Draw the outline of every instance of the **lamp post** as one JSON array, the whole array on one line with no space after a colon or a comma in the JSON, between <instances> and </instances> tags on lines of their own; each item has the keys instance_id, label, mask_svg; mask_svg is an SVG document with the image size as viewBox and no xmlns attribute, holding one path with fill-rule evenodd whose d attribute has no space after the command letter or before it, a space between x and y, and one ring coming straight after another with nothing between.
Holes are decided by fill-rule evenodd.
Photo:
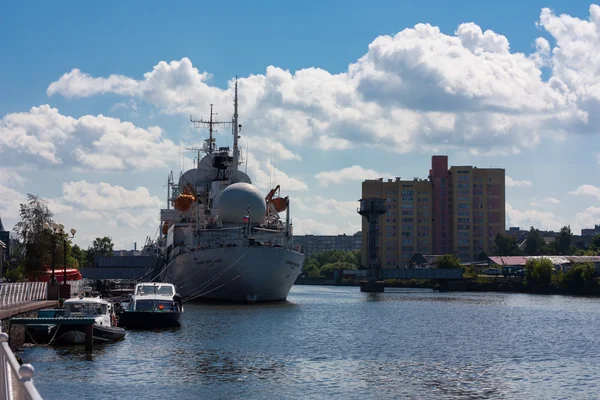
<instances>
[{"instance_id":1,"label":"lamp post","mask_svg":"<svg viewBox=\"0 0 600 400\"><path fill-rule=\"evenodd\" d=\"M67 232L63 235L63 239L64 259L64 269L63 280L63 284L67 284L67 245L69 237ZM71 228L70 232L72 236L70 237L72 238L75 236L76 230Z\"/></svg>"},{"instance_id":2,"label":"lamp post","mask_svg":"<svg viewBox=\"0 0 600 400\"><path fill-rule=\"evenodd\" d=\"M48 299L57 300L59 296L63 298L70 297L70 285L67 284L67 275L66 271L67 267L67 240L69 237L67 233L65 233L63 224L51 223L53 224L44 223L43 228L51 232L52 244L52 271L48 289ZM63 284L57 289L58 283L55 270L56 266L55 254L56 252L56 243L59 235L63 240L64 260L64 267ZM75 229L71 229L72 238L76 233Z\"/></svg>"}]
</instances>

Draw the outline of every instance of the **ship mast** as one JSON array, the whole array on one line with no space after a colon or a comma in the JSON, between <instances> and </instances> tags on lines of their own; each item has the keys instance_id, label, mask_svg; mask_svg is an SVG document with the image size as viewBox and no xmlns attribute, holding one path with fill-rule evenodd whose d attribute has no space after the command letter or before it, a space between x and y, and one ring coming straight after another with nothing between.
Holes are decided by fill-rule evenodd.
<instances>
[{"instance_id":1,"label":"ship mast","mask_svg":"<svg viewBox=\"0 0 600 400\"><path fill-rule=\"evenodd\" d=\"M233 156L232 173L237 171L239 163L240 154L239 150L238 141L240 137L239 132L243 126L238 122L238 88L237 75L236 77L235 88L234 103L233 128Z\"/></svg>"},{"instance_id":2,"label":"ship mast","mask_svg":"<svg viewBox=\"0 0 600 400\"><path fill-rule=\"evenodd\" d=\"M213 113L213 104L210 104L211 111L210 112L210 117L208 121L202 119L198 120L193 120L190 115L190 121L193 123L194 127L198 128L203 125L209 125L209 139L207 140L208 144L208 149L206 150L208 154L212 153L214 149L214 142L213 133L217 131L213 127L216 125L221 125L230 124L233 122L225 121L214 121L213 118L214 115L218 115L218 113Z\"/></svg>"}]
</instances>

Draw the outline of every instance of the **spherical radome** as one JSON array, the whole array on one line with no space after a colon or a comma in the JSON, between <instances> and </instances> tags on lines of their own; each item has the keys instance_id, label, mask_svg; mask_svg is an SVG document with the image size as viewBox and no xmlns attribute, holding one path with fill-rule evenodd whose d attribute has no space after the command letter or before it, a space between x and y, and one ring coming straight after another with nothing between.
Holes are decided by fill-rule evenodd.
<instances>
[{"instance_id":1,"label":"spherical radome","mask_svg":"<svg viewBox=\"0 0 600 400\"><path fill-rule=\"evenodd\" d=\"M229 223L244 223L244 216L248 215L248 206L250 209L250 223L261 223L264 219L266 211L266 203L263 195L257 187L247 183L236 183L228 186L221 194L218 201L218 205L219 219L224 222Z\"/></svg>"}]
</instances>

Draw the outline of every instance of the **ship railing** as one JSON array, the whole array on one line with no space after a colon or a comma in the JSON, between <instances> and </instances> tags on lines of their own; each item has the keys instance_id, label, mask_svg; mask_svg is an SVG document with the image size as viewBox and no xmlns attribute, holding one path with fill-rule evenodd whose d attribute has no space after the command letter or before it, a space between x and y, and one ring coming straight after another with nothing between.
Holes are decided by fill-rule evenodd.
<instances>
[{"instance_id":1,"label":"ship railing","mask_svg":"<svg viewBox=\"0 0 600 400\"><path fill-rule=\"evenodd\" d=\"M9 335L0 331L0 399L5 400L19 399L28 400L43 400L33 383L34 367L30 364L26 364L20 365L11 349L9 345Z\"/></svg>"},{"instance_id":2,"label":"ship railing","mask_svg":"<svg viewBox=\"0 0 600 400\"><path fill-rule=\"evenodd\" d=\"M0 308L5 308L33 301L37 301L46 300L47 294L47 282L25 282L23 283L1 283L0 290Z\"/></svg>"}]
</instances>

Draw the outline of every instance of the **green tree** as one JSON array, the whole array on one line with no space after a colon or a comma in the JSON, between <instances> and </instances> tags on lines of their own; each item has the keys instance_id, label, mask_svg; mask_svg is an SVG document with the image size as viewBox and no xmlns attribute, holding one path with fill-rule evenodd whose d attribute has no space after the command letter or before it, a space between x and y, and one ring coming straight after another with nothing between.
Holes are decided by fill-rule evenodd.
<instances>
[{"instance_id":1,"label":"green tree","mask_svg":"<svg viewBox=\"0 0 600 400\"><path fill-rule=\"evenodd\" d=\"M555 239L554 246L558 255L567 255L571 254L571 250L573 235L569 226L565 226L561 228L559 235Z\"/></svg>"},{"instance_id":2,"label":"green tree","mask_svg":"<svg viewBox=\"0 0 600 400\"><path fill-rule=\"evenodd\" d=\"M76 244L74 244L70 249L70 256L72 257L73 261L74 262L70 262L74 267L79 268L84 267L86 264L86 250L82 249Z\"/></svg>"},{"instance_id":3,"label":"green tree","mask_svg":"<svg viewBox=\"0 0 600 400\"><path fill-rule=\"evenodd\" d=\"M600 235L595 235L592 240L589 246L590 249L592 250L599 251L600 249Z\"/></svg>"},{"instance_id":4,"label":"green tree","mask_svg":"<svg viewBox=\"0 0 600 400\"><path fill-rule=\"evenodd\" d=\"M450 254L446 254L441 256L436 259L435 264L435 268L446 269L450 269L461 268L461 265L459 259L455 256Z\"/></svg>"},{"instance_id":5,"label":"green tree","mask_svg":"<svg viewBox=\"0 0 600 400\"><path fill-rule=\"evenodd\" d=\"M563 286L571 291L578 292L588 288L594 284L595 268L593 263L576 263L563 275L562 280Z\"/></svg>"},{"instance_id":6,"label":"green tree","mask_svg":"<svg viewBox=\"0 0 600 400\"><path fill-rule=\"evenodd\" d=\"M44 265L50 265L52 258L52 237L50 231L44 229L44 224L52 224L53 213L49 210L47 200L32 194L27 194L27 203L20 203L20 220L13 228L24 245L25 252L25 256L22 260L22 266L25 274L31 274L44 269ZM55 254L58 255L58 248Z\"/></svg>"},{"instance_id":7,"label":"green tree","mask_svg":"<svg viewBox=\"0 0 600 400\"><path fill-rule=\"evenodd\" d=\"M525 245L525 254L531 256L540 255L545 245L545 242L541 236L539 230L531 226Z\"/></svg>"},{"instance_id":8,"label":"green tree","mask_svg":"<svg viewBox=\"0 0 600 400\"><path fill-rule=\"evenodd\" d=\"M113 256L113 247L114 245L111 238L106 236L102 238L97 238L93 241L93 245L86 250L85 257L85 266L89 266L93 265L96 256Z\"/></svg>"},{"instance_id":9,"label":"green tree","mask_svg":"<svg viewBox=\"0 0 600 400\"><path fill-rule=\"evenodd\" d=\"M495 248L497 255L506 256L511 256L520 255L521 253L519 248L515 237L498 233L495 239Z\"/></svg>"},{"instance_id":10,"label":"green tree","mask_svg":"<svg viewBox=\"0 0 600 400\"><path fill-rule=\"evenodd\" d=\"M548 258L528 259L525 265L525 282L527 286L538 288L546 288L551 283L554 266Z\"/></svg>"},{"instance_id":11,"label":"green tree","mask_svg":"<svg viewBox=\"0 0 600 400\"><path fill-rule=\"evenodd\" d=\"M337 269L356 269L360 267L361 257L359 251L328 250L330 251L325 251L317 252L307 259L303 267L303 271L309 276L321 276L326 275Z\"/></svg>"}]
</instances>

